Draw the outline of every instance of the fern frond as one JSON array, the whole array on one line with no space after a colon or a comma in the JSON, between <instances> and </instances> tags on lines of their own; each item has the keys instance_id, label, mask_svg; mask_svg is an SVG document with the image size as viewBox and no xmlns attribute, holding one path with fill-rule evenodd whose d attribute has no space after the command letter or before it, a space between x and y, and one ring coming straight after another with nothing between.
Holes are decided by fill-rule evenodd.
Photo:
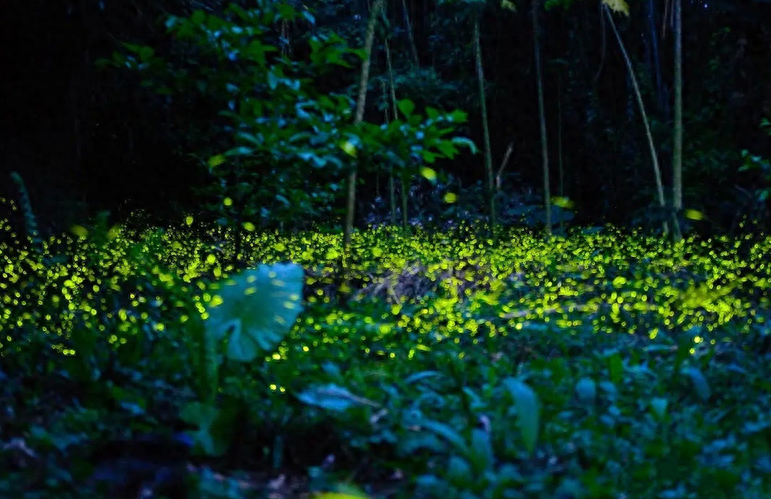
<instances>
[{"instance_id":1,"label":"fern frond","mask_svg":"<svg viewBox=\"0 0 771 499\"><path fill-rule=\"evenodd\" d=\"M22 177L15 171L10 174L19 191L19 197L21 208L25 223L25 230L28 237L36 249L42 251L43 242L40 237L36 218L33 212L29 195Z\"/></svg>"}]
</instances>

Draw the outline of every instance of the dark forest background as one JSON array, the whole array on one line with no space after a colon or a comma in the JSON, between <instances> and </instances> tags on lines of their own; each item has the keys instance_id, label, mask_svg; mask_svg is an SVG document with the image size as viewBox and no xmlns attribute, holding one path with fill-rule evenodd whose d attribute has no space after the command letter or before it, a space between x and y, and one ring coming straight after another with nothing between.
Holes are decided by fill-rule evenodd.
<instances>
[{"instance_id":1,"label":"dark forest background","mask_svg":"<svg viewBox=\"0 0 771 499\"><path fill-rule=\"evenodd\" d=\"M120 50L122 42L151 46L164 55L171 51L163 20L170 15L187 16L197 9L213 13L222 12L226 4L211 0L89 0L50 2L33 0L9 2L2 13L0 98L0 195L18 197L8 173L16 170L24 178L42 227L60 227L105 209L119 214L141 207L162 218L194 210L200 202L196 188L213 181L191 152L202 139L199 133L215 122L216 112L199 99L174 100L142 87L138 74L96 64ZM642 225L650 221L655 189L645 134L629 75L613 34L596 1L545 2L540 35L552 194L572 199L578 223ZM684 133L683 167L684 207L705 215L699 227L711 232L734 231L745 217L763 222L768 216L767 197L758 194L768 188L771 139L760 123L771 117L771 2L765 0L683 1ZM366 119L381 121L382 84L387 67L382 32L388 31L398 96L425 106L468 111L469 123L460 131L480 146L483 142L470 15L457 5L429 0L388 0L386 10L389 25L376 35ZM497 171L510 147L500 200L541 196L541 150L530 2L518 2L514 12L492 1L483 6L479 23L493 168ZM615 20L632 61L651 124L665 187L670 192L672 175L673 65L671 10L668 0L633 0L629 15ZM369 6L365 0L308 0L295 6L315 14L315 29L337 31L352 47L362 47ZM485 183L484 155L465 153L439 165L462 188ZM384 196L384 179L364 175L356 222L363 223ZM353 94L358 72L339 68L324 77L318 88ZM287 28L288 45L308 34L308 24L296 23ZM759 168L739 171L750 160Z\"/></svg>"}]
</instances>

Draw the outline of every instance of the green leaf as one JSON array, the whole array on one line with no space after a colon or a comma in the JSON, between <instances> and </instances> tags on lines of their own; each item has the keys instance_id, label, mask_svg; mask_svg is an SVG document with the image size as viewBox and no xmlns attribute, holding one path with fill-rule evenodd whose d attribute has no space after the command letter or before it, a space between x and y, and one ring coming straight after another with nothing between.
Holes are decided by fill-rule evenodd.
<instances>
[{"instance_id":1,"label":"green leaf","mask_svg":"<svg viewBox=\"0 0 771 499\"><path fill-rule=\"evenodd\" d=\"M207 335L217 340L223 338L230 330L232 334L228 341L227 356L232 359L246 362L251 361L258 356L274 349L293 325L301 310L301 300L304 275L303 269L295 264L276 264L271 266L265 265L244 272L222 286L217 293L221 301L218 305L213 305L208 311L210 316L206 322Z\"/></svg>"},{"instance_id":2,"label":"green leaf","mask_svg":"<svg viewBox=\"0 0 771 499\"><path fill-rule=\"evenodd\" d=\"M476 473L480 474L491 469L495 461L491 442L490 441L490 435L486 432L480 429L475 428L472 432L471 447L471 452L470 459Z\"/></svg>"},{"instance_id":3,"label":"green leaf","mask_svg":"<svg viewBox=\"0 0 771 499\"><path fill-rule=\"evenodd\" d=\"M667 399L657 397L652 399L650 403L650 407L651 411L660 421L664 419L666 415L668 403Z\"/></svg>"},{"instance_id":4,"label":"green leaf","mask_svg":"<svg viewBox=\"0 0 771 499\"><path fill-rule=\"evenodd\" d=\"M436 109L432 107L426 107L426 113L429 119L434 120L435 120L440 117L440 112Z\"/></svg>"},{"instance_id":5,"label":"green leaf","mask_svg":"<svg viewBox=\"0 0 771 499\"><path fill-rule=\"evenodd\" d=\"M420 426L442 437L453 445L454 445L457 450L468 454L468 446L464 438L458 432L448 425L439 422L428 420L420 421Z\"/></svg>"},{"instance_id":6,"label":"green leaf","mask_svg":"<svg viewBox=\"0 0 771 499\"><path fill-rule=\"evenodd\" d=\"M581 378L576 385L575 391L579 401L587 405L592 405L595 403L597 390L596 387L596 383L592 379L586 378Z\"/></svg>"},{"instance_id":7,"label":"green leaf","mask_svg":"<svg viewBox=\"0 0 771 499\"><path fill-rule=\"evenodd\" d=\"M453 144L468 147L473 154L478 153L478 149L472 140L464 137L453 137L451 140Z\"/></svg>"},{"instance_id":8,"label":"green leaf","mask_svg":"<svg viewBox=\"0 0 771 499\"><path fill-rule=\"evenodd\" d=\"M711 390L706 379L700 370L694 367L686 367L681 370L681 374L685 375L689 377L698 396L703 400L708 400L711 395Z\"/></svg>"},{"instance_id":9,"label":"green leaf","mask_svg":"<svg viewBox=\"0 0 771 499\"><path fill-rule=\"evenodd\" d=\"M407 117L411 115L415 108L415 104L411 100L407 99L402 99L397 104L400 111Z\"/></svg>"},{"instance_id":10,"label":"green leaf","mask_svg":"<svg viewBox=\"0 0 771 499\"><path fill-rule=\"evenodd\" d=\"M508 378L504 380L504 385L512 396L516 410L521 434L528 452L532 454L535 448L539 429L539 414L540 410L537 396L533 390L526 384L522 381L515 378Z\"/></svg>"},{"instance_id":11,"label":"green leaf","mask_svg":"<svg viewBox=\"0 0 771 499\"><path fill-rule=\"evenodd\" d=\"M609 375L611 382L617 385L622 384L623 374L623 362L620 355L618 353L614 353L608 357L608 367Z\"/></svg>"},{"instance_id":12,"label":"green leaf","mask_svg":"<svg viewBox=\"0 0 771 499\"><path fill-rule=\"evenodd\" d=\"M298 397L304 403L332 411L342 412L351 408L351 407L364 405L378 408L378 404L367 399L355 395L345 388L339 386L334 384L327 385L314 387L306 390L299 394Z\"/></svg>"},{"instance_id":13,"label":"green leaf","mask_svg":"<svg viewBox=\"0 0 771 499\"><path fill-rule=\"evenodd\" d=\"M216 167L226 162L226 159L224 155L220 154L218 155L212 156L208 161L208 166L211 167Z\"/></svg>"},{"instance_id":14,"label":"green leaf","mask_svg":"<svg viewBox=\"0 0 771 499\"><path fill-rule=\"evenodd\" d=\"M413 374L405 378L404 381L405 384L411 384L416 383L425 379L441 376L440 372L436 371L422 371ZM378 247L374 249L379 249Z\"/></svg>"},{"instance_id":15,"label":"green leaf","mask_svg":"<svg viewBox=\"0 0 771 499\"><path fill-rule=\"evenodd\" d=\"M210 405L197 402L191 402L184 406L180 412L180 419L185 422L197 428L197 430L193 433L194 445L206 455L211 456L221 455L225 449L224 443L215 437L212 430L215 423L219 415L219 410L215 407Z\"/></svg>"},{"instance_id":16,"label":"green leaf","mask_svg":"<svg viewBox=\"0 0 771 499\"><path fill-rule=\"evenodd\" d=\"M473 481L474 473L466 460L458 456L451 456L447 465L446 479L452 484L457 487L467 487L469 483Z\"/></svg>"}]
</instances>

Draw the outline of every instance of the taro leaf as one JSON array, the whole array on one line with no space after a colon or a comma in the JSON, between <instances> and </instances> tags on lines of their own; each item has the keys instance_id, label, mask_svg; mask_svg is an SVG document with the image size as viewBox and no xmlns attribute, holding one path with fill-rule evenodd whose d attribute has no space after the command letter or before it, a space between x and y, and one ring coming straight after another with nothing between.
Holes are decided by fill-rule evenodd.
<instances>
[{"instance_id":1,"label":"taro leaf","mask_svg":"<svg viewBox=\"0 0 771 499\"><path fill-rule=\"evenodd\" d=\"M521 434L528 452L532 454L535 448L539 427L539 404L537 396L533 390L526 384L520 380L513 378L507 378L504 382L505 386L512 395L517 413Z\"/></svg>"},{"instance_id":2,"label":"taro leaf","mask_svg":"<svg viewBox=\"0 0 771 499\"><path fill-rule=\"evenodd\" d=\"M297 396L302 402L328 410L341 412L357 405L366 405L379 408L378 404L362 397L356 396L347 389L334 384L314 387L306 390Z\"/></svg>"},{"instance_id":3,"label":"taro leaf","mask_svg":"<svg viewBox=\"0 0 771 499\"><path fill-rule=\"evenodd\" d=\"M192 435L195 447L203 452L206 456L217 456L222 454L225 450L225 444L216 438L213 431L213 427L219 415L219 410L215 407L210 405L197 402L192 402L183 407L180 414L180 420L197 427L197 430Z\"/></svg>"},{"instance_id":4,"label":"taro leaf","mask_svg":"<svg viewBox=\"0 0 771 499\"><path fill-rule=\"evenodd\" d=\"M302 268L295 264L276 264L271 266L263 265L242 273L219 288L218 294L223 302L209 309L210 316L206 322L207 333L213 340L218 341L231 331L226 354L229 359L247 362L251 361L258 356L274 349L282 340L294 323L301 310L300 303L304 276Z\"/></svg>"},{"instance_id":5,"label":"taro leaf","mask_svg":"<svg viewBox=\"0 0 771 499\"><path fill-rule=\"evenodd\" d=\"M681 370L681 373L687 376L691 379L692 383L697 394L702 400L706 400L710 398L711 392L708 382L700 370L694 367L686 367Z\"/></svg>"}]
</instances>

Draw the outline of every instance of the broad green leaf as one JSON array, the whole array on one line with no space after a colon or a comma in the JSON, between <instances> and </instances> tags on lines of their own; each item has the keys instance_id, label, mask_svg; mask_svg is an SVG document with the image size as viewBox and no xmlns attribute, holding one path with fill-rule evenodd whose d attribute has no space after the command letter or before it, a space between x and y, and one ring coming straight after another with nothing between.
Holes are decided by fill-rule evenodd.
<instances>
[{"instance_id":1,"label":"broad green leaf","mask_svg":"<svg viewBox=\"0 0 771 499\"><path fill-rule=\"evenodd\" d=\"M437 109L430 107L426 107L426 113L429 119L434 120L435 120L440 117L440 113Z\"/></svg>"},{"instance_id":2,"label":"broad green leaf","mask_svg":"<svg viewBox=\"0 0 771 499\"><path fill-rule=\"evenodd\" d=\"M342 412L347 410L352 407L356 406L365 405L378 408L378 404L362 397L356 396L347 389L334 384L328 384L307 389L297 396L304 403L328 410Z\"/></svg>"},{"instance_id":3,"label":"broad green leaf","mask_svg":"<svg viewBox=\"0 0 771 499\"><path fill-rule=\"evenodd\" d=\"M223 442L219 442L212 433L212 429L219 415L218 409L210 405L197 402L191 402L184 406L180 412L180 419L185 422L196 427L198 429L193 433L194 445L203 451L205 455L214 456L221 454L224 450Z\"/></svg>"},{"instance_id":4,"label":"broad green leaf","mask_svg":"<svg viewBox=\"0 0 771 499\"><path fill-rule=\"evenodd\" d=\"M620 355L618 353L614 353L608 357L608 367L609 375L611 382L617 385L622 384L623 374L623 362Z\"/></svg>"},{"instance_id":5,"label":"broad green leaf","mask_svg":"<svg viewBox=\"0 0 771 499\"><path fill-rule=\"evenodd\" d=\"M415 108L415 104L411 100L407 99L402 99L397 104L400 111L407 117L411 115Z\"/></svg>"},{"instance_id":6,"label":"broad green leaf","mask_svg":"<svg viewBox=\"0 0 771 499\"><path fill-rule=\"evenodd\" d=\"M472 432L471 447L471 452L470 459L474 468L477 473L482 473L489 470L493 467L495 460L489 434L483 430L475 428Z\"/></svg>"},{"instance_id":7,"label":"broad green leaf","mask_svg":"<svg viewBox=\"0 0 771 499\"><path fill-rule=\"evenodd\" d=\"M528 452L532 454L535 448L539 429L539 415L540 410L537 396L533 390L525 383L515 378L508 378L504 381L504 385L513 397L514 403L516 410L521 434Z\"/></svg>"},{"instance_id":8,"label":"broad green leaf","mask_svg":"<svg viewBox=\"0 0 771 499\"><path fill-rule=\"evenodd\" d=\"M700 370L694 367L686 367L681 370L682 374L689 377L698 396L703 400L709 399L711 395L711 390L706 379Z\"/></svg>"},{"instance_id":9,"label":"broad green leaf","mask_svg":"<svg viewBox=\"0 0 771 499\"><path fill-rule=\"evenodd\" d=\"M273 350L291 328L301 310L301 300L304 275L303 269L295 264L277 264L270 266L261 264L258 268L245 271L220 287L217 293L219 304L208 309L209 317L206 323L207 335L215 339L222 339L230 330L232 334L228 341L227 354L230 359L247 362L252 360L257 356Z\"/></svg>"},{"instance_id":10,"label":"broad green leaf","mask_svg":"<svg viewBox=\"0 0 771 499\"><path fill-rule=\"evenodd\" d=\"M457 154L458 150L455 146L452 141L446 140L442 140L435 145L440 151L444 157L449 158L453 158Z\"/></svg>"},{"instance_id":11,"label":"broad green leaf","mask_svg":"<svg viewBox=\"0 0 771 499\"><path fill-rule=\"evenodd\" d=\"M208 166L211 167L215 167L225 163L226 159L224 155L220 154L218 155L212 156L208 161Z\"/></svg>"},{"instance_id":12,"label":"broad green leaf","mask_svg":"<svg viewBox=\"0 0 771 499\"><path fill-rule=\"evenodd\" d=\"M468 445L464 438L454 429L448 425L439 422L428 420L420 421L420 426L442 437L454 446L459 452L468 453Z\"/></svg>"}]
</instances>

